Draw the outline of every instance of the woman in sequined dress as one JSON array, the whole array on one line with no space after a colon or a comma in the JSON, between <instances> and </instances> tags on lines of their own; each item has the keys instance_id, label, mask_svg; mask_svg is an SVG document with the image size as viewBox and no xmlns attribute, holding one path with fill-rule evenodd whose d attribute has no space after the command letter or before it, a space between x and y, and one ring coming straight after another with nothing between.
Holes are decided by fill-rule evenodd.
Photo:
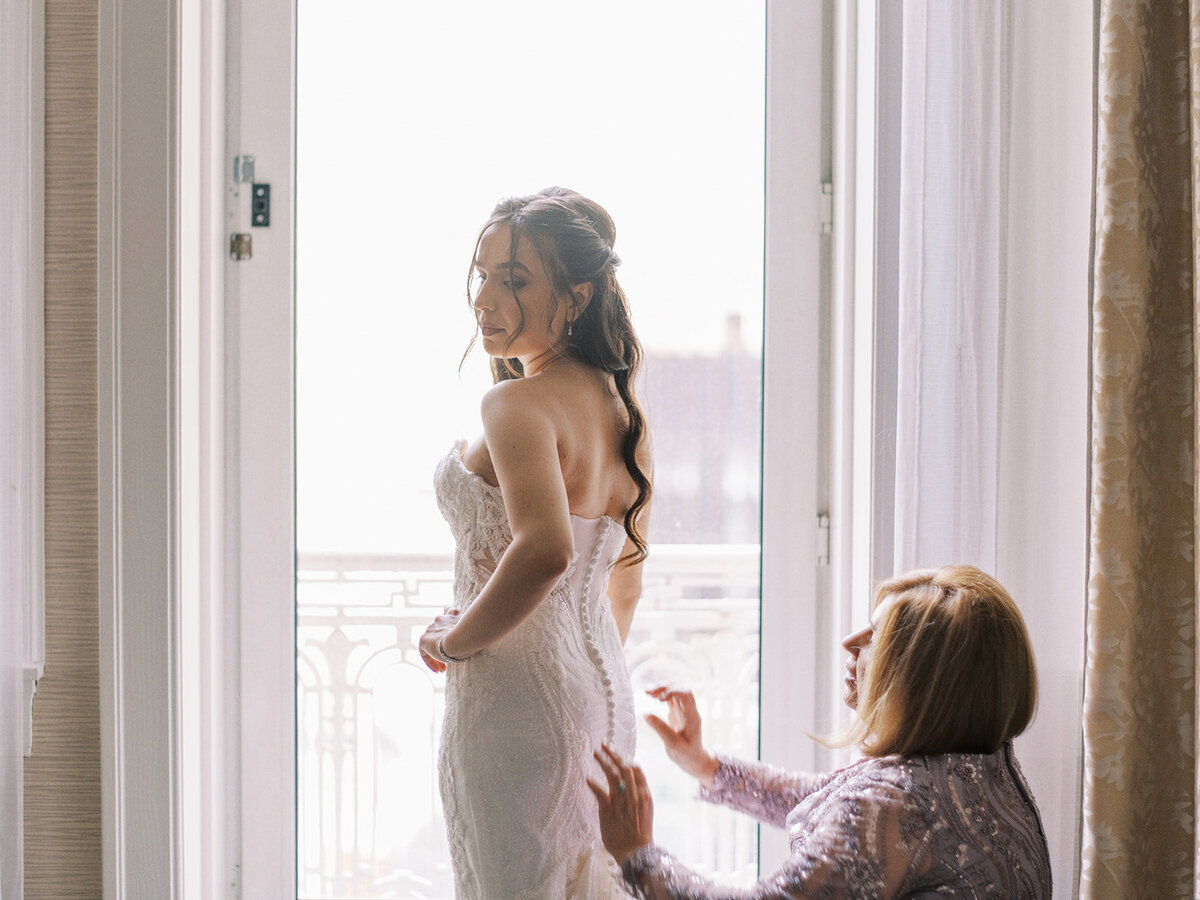
<instances>
[{"instance_id":1,"label":"woman in sequined dress","mask_svg":"<svg viewBox=\"0 0 1200 900\"><path fill-rule=\"evenodd\" d=\"M586 773L600 774L587 754L601 741L632 755L636 720L622 646L640 593L646 507L650 496L648 432L632 388L642 353L616 273L615 226L604 208L572 191L552 187L537 194L501 201L481 230L471 265L470 300L483 349L491 356L495 383L481 401L483 434L472 441L455 442L436 470L436 498L455 538L454 605L430 625L418 645L428 667L447 676L444 725L439 751L439 783L458 900L557 900L624 896L615 867L601 845Z\"/></svg>"},{"instance_id":2,"label":"woman in sequined dress","mask_svg":"<svg viewBox=\"0 0 1200 900\"><path fill-rule=\"evenodd\" d=\"M700 798L731 807L788 830L791 855L778 871L748 890L723 887L703 878L652 842L652 801L642 771L609 747L597 752L608 784L589 782L598 801L603 842L621 867L629 890L647 900L850 898L1051 898L1049 854L1036 806L1010 744L1028 726L1036 707L1036 676L1031 645L1018 608L1000 583L972 566L953 566L902 575L881 585L869 624L843 640L848 653L844 700L856 714L845 743L857 743L864 758L829 775L787 773L762 764L712 755L702 745L700 717L692 694L663 688L653 693L668 704L670 721L647 717L675 762L701 782Z\"/></svg>"}]
</instances>

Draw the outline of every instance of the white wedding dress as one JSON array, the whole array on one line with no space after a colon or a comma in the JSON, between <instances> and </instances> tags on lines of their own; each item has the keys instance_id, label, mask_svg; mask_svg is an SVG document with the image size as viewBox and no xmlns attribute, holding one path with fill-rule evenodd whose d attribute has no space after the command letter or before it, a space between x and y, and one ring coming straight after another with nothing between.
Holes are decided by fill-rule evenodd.
<instances>
[{"instance_id":1,"label":"white wedding dress","mask_svg":"<svg viewBox=\"0 0 1200 900\"><path fill-rule=\"evenodd\" d=\"M606 594L609 571L625 543L624 528L611 518L588 519L571 516L575 553L570 567L546 599L512 632L466 661L448 666L445 716L439 759L439 780L458 900L548 900L625 897L615 865L600 843L596 805L584 778L601 776L592 754L604 741L627 758L634 756L635 726L631 689L620 639ZM457 444L438 466L434 481L438 502L456 540L454 603L465 612L486 582L512 538L500 490L466 468L462 461L462 444Z\"/></svg>"}]
</instances>

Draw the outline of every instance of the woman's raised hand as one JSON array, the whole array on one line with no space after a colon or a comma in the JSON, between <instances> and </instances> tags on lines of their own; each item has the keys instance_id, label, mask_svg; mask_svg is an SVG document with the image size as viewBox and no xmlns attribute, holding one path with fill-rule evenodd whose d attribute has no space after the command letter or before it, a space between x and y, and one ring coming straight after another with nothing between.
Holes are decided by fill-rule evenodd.
<instances>
[{"instance_id":1,"label":"woman's raised hand","mask_svg":"<svg viewBox=\"0 0 1200 900\"><path fill-rule=\"evenodd\" d=\"M663 686L646 691L649 695L668 704L668 722L651 713L644 718L663 741L668 757L687 773L699 779L706 786L710 786L719 767L719 761L703 747L701 735L701 719L693 692L677 690Z\"/></svg>"},{"instance_id":2,"label":"woman's raised hand","mask_svg":"<svg viewBox=\"0 0 1200 900\"><path fill-rule=\"evenodd\" d=\"M619 864L623 864L631 853L652 842L653 801L643 771L639 766L627 762L606 744L593 753L607 779L607 788L589 778L587 782L598 802L601 837L605 847Z\"/></svg>"},{"instance_id":3,"label":"woman's raised hand","mask_svg":"<svg viewBox=\"0 0 1200 900\"><path fill-rule=\"evenodd\" d=\"M438 644L446 634L458 621L461 612L456 608L451 608L437 616L422 635L419 641L419 648L422 661L434 672L445 672L447 665L441 657Z\"/></svg>"}]
</instances>

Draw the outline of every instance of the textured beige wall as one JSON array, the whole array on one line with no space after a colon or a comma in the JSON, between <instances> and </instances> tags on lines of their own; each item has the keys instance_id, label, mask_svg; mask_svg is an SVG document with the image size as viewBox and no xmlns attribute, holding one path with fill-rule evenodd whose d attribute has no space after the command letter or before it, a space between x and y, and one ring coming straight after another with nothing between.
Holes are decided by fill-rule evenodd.
<instances>
[{"instance_id":1,"label":"textured beige wall","mask_svg":"<svg viewBox=\"0 0 1200 900\"><path fill-rule=\"evenodd\" d=\"M102 889L100 778L97 496L97 37L98 21L96 0L46 0L45 260L46 510L46 662L35 703L33 755L25 766L25 895L28 900L101 897Z\"/></svg>"}]
</instances>

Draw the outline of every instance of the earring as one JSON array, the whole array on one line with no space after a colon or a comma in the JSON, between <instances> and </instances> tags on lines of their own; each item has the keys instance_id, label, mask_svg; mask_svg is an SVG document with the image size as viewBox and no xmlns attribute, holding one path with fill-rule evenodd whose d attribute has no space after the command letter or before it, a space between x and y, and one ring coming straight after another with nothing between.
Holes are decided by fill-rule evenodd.
<instances>
[{"instance_id":1,"label":"earring","mask_svg":"<svg viewBox=\"0 0 1200 900\"><path fill-rule=\"evenodd\" d=\"M567 331L567 337L570 338L573 336L573 321L569 321Z\"/></svg>"}]
</instances>

